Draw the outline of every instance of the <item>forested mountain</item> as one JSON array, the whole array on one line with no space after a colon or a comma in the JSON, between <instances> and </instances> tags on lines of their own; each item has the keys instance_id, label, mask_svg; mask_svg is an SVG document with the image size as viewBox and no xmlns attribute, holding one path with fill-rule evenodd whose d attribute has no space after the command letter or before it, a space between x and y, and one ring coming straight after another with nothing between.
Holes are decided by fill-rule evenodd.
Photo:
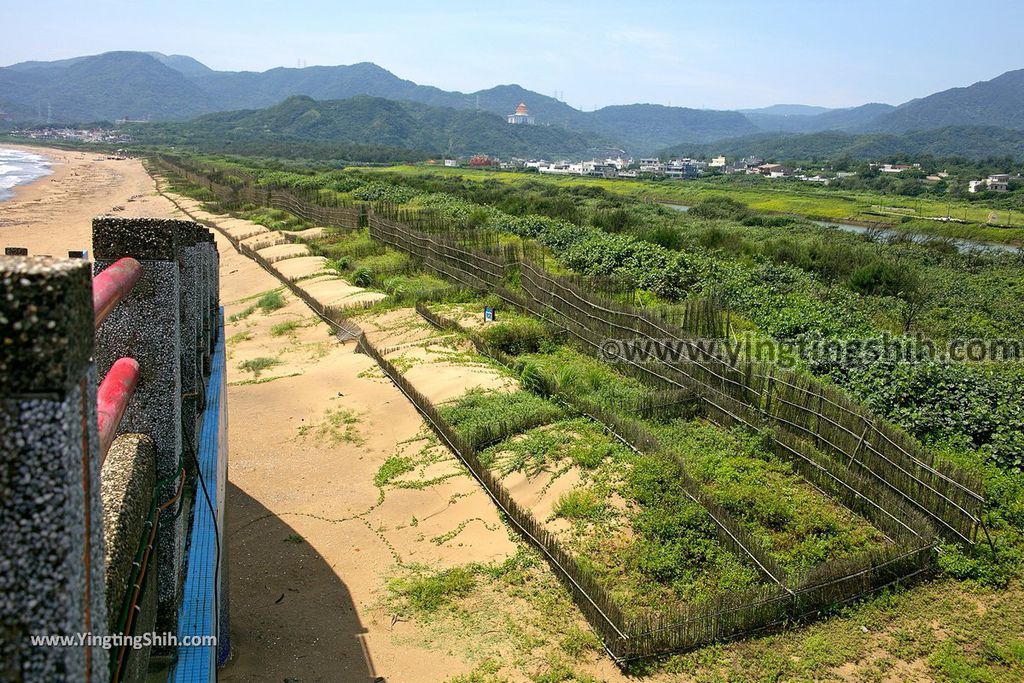
<instances>
[{"instance_id":1,"label":"forested mountain","mask_svg":"<svg viewBox=\"0 0 1024 683\"><path fill-rule=\"evenodd\" d=\"M1018 129L1024 129L1024 69L1007 72L991 80L979 82L967 87L951 89L905 103L891 112L876 119L871 123L871 129L888 132L901 132L932 129L956 125L982 125Z\"/></svg>"},{"instance_id":2,"label":"forested mountain","mask_svg":"<svg viewBox=\"0 0 1024 683\"><path fill-rule=\"evenodd\" d=\"M410 102L401 102L377 97L359 96L343 100L318 101L304 96L294 96L275 106L264 109L208 114L191 121L136 125L133 130L138 141L145 144L163 144L209 148L213 146L233 145L237 147L259 141L356 144L424 151L434 156L483 153L505 157L567 156L576 158L607 153L612 146L596 134L572 132L555 126L509 126L503 118L487 112L436 107Z\"/></svg>"},{"instance_id":3,"label":"forested mountain","mask_svg":"<svg viewBox=\"0 0 1024 683\"><path fill-rule=\"evenodd\" d=\"M964 88L955 88L895 107L874 103L840 110L789 103L740 112L703 110L647 104L614 105L586 113L556 99L515 85L502 85L472 93L451 92L405 80L372 63L273 69L263 72L218 72L187 56L137 52L112 52L49 62L24 62L0 69L0 113L9 118L32 121L79 122L122 119L165 121L186 120L205 113L270 108L295 95L328 101L345 100L360 95L460 111L465 116L428 117L419 121L421 127L434 121L448 128L419 136L435 149L463 149L462 131L484 132L493 124L493 118L478 118L478 112L503 117L524 101L539 124L533 128L553 127L562 133L507 131L507 135L487 138L478 150L510 148L504 141L518 140L515 149L536 149L534 141L551 140L559 146L542 151L544 156L591 147L597 139L636 157L672 146L687 146L741 137L746 139L761 130L778 133L816 133L826 131L857 133L900 133L967 125L1024 129L1024 69ZM898 143L886 137L862 138L857 148L890 147L960 149L979 154L984 142L975 132L959 143L940 133ZM777 136L757 136L758 145L800 145L806 149L827 148L843 137L817 136L801 143ZM1012 134L999 133L990 146L994 154L1014 145ZM437 142L446 135L455 135L449 145ZM387 108L381 115L393 116L395 112Z\"/></svg>"},{"instance_id":4,"label":"forested mountain","mask_svg":"<svg viewBox=\"0 0 1024 683\"><path fill-rule=\"evenodd\" d=\"M0 69L0 109L37 119L71 122L114 120L122 118L159 120L191 117L210 110L215 106L207 92L180 72L166 66L152 56L137 52L109 52L98 56L52 62L28 62Z\"/></svg>"},{"instance_id":5,"label":"forested mountain","mask_svg":"<svg viewBox=\"0 0 1024 683\"><path fill-rule=\"evenodd\" d=\"M278 68L263 72L224 72L212 70L190 57L155 53L110 52L102 55L50 62L25 62L0 69L0 108L15 116L39 120L50 106L52 120L69 122L124 118L180 121L202 113L269 107L298 94L321 100L346 99L360 94L469 111L481 110L504 117L524 101L541 124L558 126L580 133L599 132L630 153L643 154L680 141L703 141L751 133L757 129L740 113L648 105L622 105L585 113L553 98L511 84L470 93L452 92L404 80L376 65L367 62L346 66L317 66L301 68Z\"/></svg>"},{"instance_id":6,"label":"forested mountain","mask_svg":"<svg viewBox=\"0 0 1024 683\"><path fill-rule=\"evenodd\" d=\"M855 131L862 131L871 127L872 122L879 116L895 109L892 105L877 103L870 103L856 107L829 110L813 115L792 114L781 115L747 112L746 117L759 128L765 131L806 133L830 130Z\"/></svg>"},{"instance_id":7,"label":"forested mountain","mask_svg":"<svg viewBox=\"0 0 1024 683\"><path fill-rule=\"evenodd\" d=\"M853 134L837 131L826 131L804 134L780 134L764 133L701 145L687 143L664 150L663 156L724 154L729 157L741 157L753 155L767 159L790 161L830 160L845 157L867 160L884 160L894 158L910 159L926 155L937 157L961 157L972 159L1009 156L1018 159L1024 159L1024 131L993 127L975 126L953 126L935 130L917 131L902 134L886 133Z\"/></svg>"}]
</instances>

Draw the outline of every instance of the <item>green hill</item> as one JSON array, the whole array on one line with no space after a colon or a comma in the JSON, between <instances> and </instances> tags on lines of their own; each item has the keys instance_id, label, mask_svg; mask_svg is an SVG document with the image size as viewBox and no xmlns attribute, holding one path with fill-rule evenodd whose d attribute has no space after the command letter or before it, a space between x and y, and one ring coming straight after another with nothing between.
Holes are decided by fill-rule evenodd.
<instances>
[{"instance_id":1,"label":"green hill","mask_svg":"<svg viewBox=\"0 0 1024 683\"><path fill-rule=\"evenodd\" d=\"M611 145L597 135L573 132L554 126L512 126L500 117L486 112L445 108L368 96L359 96L343 100L320 101L297 95L271 108L210 114L182 123L137 124L133 129L139 143L209 148L214 146L233 145L239 149L251 144L267 141L364 145L421 151L433 155L470 155L479 153L505 157L581 157L604 153Z\"/></svg>"},{"instance_id":2,"label":"green hill","mask_svg":"<svg viewBox=\"0 0 1024 683\"><path fill-rule=\"evenodd\" d=\"M951 89L908 102L872 122L871 129L887 132L901 132L967 125L978 126L994 126L1003 128L1024 129L1024 69L1007 72L991 80L979 82L967 87Z\"/></svg>"},{"instance_id":3,"label":"green hill","mask_svg":"<svg viewBox=\"0 0 1024 683\"><path fill-rule=\"evenodd\" d=\"M207 93L181 73L166 66L152 56L137 52L110 52L101 55L52 63L31 62L0 69L0 108L32 118L49 116L52 120L62 122L79 122L125 118L155 120L193 116L211 110L211 100Z\"/></svg>"},{"instance_id":4,"label":"green hill","mask_svg":"<svg viewBox=\"0 0 1024 683\"><path fill-rule=\"evenodd\" d=\"M25 62L0 69L0 109L20 118L38 121L44 118L49 103L54 121L73 122L123 118L162 120L183 120L204 113L269 107L297 94L320 100L340 100L365 95L453 109L471 113L480 110L502 117L513 111L520 102L525 102L540 123L580 133L599 133L632 154L647 154L675 142L709 140L752 133L757 129L738 112L710 111L652 105L621 105L590 112L580 111L563 102L516 85L502 85L471 93L447 91L405 80L372 63L298 68L277 68L262 72L218 72L187 56L156 53L114 52L51 62Z\"/></svg>"},{"instance_id":5,"label":"green hill","mask_svg":"<svg viewBox=\"0 0 1024 683\"><path fill-rule=\"evenodd\" d=\"M685 143L663 150L665 156L724 154L732 158L753 155L768 159L812 161L835 159L843 157L868 160L880 160L892 158L913 158L928 155L938 158L957 157L980 159L1009 156L1018 159L1024 159L1024 131L987 126L952 126L935 130L917 131L902 134L886 133L855 134L832 131L803 134L779 134L765 133L702 145Z\"/></svg>"}]
</instances>

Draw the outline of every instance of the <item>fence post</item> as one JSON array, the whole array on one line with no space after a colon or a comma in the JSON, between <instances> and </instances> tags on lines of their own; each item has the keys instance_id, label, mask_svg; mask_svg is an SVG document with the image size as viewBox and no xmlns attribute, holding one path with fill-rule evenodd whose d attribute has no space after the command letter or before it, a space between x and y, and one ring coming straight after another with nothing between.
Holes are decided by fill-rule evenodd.
<instances>
[{"instance_id":1,"label":"fence post","mask_svg":"<svg viewBox=\"0 0 1024 683\"><path fill-rule=\"evenodd\" d=\"M132 357L140 363L141 375L137 390L121 421L119 433L144 433L152 437L156 452L157 502L161 503L174 497L183 468L182 453L181 283L179 259L179 221L144 218L124 218L102 217L93 220L94 269L97 274L123 256L132 256L141 262L142 274L138 283L96 330L96 362L98 371L104 374L119 357ZM159 517L157 539L158 631L174 631L181 594L187 509L174 515L189 497L183 496L182 501Z\"/></svg>"},{"instance_id":2,"label":"fence post","mask_svg":"<svg viewBox=\"0 0 1024 683\"><path fill-rule=\"evenodd\" d=\"M96 371L90 360L93 350L93 309L90 271L87 262L41 258L0 257L0 376L0 536L4 545L0 557L0 679L23 681L105 681L107 677L107 652L99 647L31 646L31 636L106 635L105 581L99 451L95 407Z\"/></svg>"}]
</instances>

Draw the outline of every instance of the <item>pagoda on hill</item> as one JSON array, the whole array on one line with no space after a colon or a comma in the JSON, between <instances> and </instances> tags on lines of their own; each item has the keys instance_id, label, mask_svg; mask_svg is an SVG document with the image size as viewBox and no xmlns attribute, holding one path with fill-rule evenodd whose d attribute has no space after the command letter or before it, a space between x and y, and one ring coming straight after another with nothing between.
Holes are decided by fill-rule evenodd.
<instances>
[{"instance_id":1,"label":"pagoda on hill","mask_svg":"<svg viewBox=\"0 0 1024 683\"><path fill-rule=\"evenodd\" d=\"M535 125L535 120L534 116L530 114L528 108L522 101L517 107L514 113L507 115L507 121L509 124L520 125Z\"/></svg>"}]
</instances>

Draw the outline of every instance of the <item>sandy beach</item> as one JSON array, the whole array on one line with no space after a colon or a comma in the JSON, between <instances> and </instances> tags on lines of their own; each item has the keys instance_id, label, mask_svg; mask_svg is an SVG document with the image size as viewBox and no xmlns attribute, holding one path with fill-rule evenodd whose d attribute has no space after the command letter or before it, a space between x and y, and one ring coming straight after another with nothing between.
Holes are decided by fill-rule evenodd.
<instances>
[{"instance_id":1,"label":"sandy beach","mask_svg":"<svg viewBox=\"0 0 1024 683\"><path fill-rule=\"evenodd\" d=\"M154 182L138 160L114 160L101 153L53 149L0 142L0 147L23 150L46 156L50 159L52 173L27 184L15 186L12 199L0 202L0 247L27 247L31 254L47 254L64 257L69 250L91 249L91 221L93 217L108 213L125 216L176 216L180 214L171 203L156 194Z\"/></svg>"}]
</instances>

